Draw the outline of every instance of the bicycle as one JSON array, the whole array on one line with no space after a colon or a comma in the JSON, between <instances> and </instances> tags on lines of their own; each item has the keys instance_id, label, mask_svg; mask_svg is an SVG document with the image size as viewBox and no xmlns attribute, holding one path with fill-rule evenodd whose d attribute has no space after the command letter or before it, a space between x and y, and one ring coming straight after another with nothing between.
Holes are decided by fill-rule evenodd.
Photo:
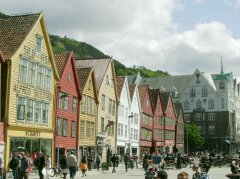
<instances>
[{"instance_id":1,"label":"bicycle","mask_svg":"<svg viewBox=\"0 0 240 179\"><path fill-rule=\"evenodd\" d=\"M64 177L64 173L63 175L62 171L60 167L53 167L49 169L48 172L48 173L50 177L55 177L53 176L58 177L64 178L62 177Z\"/></svg>"}]
</instances>

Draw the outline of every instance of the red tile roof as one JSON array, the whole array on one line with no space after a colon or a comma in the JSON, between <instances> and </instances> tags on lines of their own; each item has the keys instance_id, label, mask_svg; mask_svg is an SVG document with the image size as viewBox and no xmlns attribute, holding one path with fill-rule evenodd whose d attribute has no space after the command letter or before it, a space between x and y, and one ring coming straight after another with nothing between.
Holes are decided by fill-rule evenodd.
<instances>
[{"instance_id":1,"label":"red tile roof","mask_svg":"<svg viewBox=\"0 0 240 179\"><path fill-rule=\"evenodd\" d=\"M56 64L59 75L61 77L65 67L65 65L68 60L71 53L72 52L68 52L66 53L54 54L54 57Z\"/></svg>"},{"instance_id":2,"label":"red tile roof","mask_svg":"<svg viewBox=\"0 0 240 179\"><path fill-rule=\"evenodd\" d=\"M36 14L32 14L16 16L9 16L1 18L0 19L0 48L6 60L10 59L20 46L27 36L37 21L41 14L42 13L38 13Z\"/></svg>"},{"instance_id":3,"label":"red tile roof","mask_svg":"<svg viewBox=\"0 0 240 179\"><path fill-rule=\"evenodd\" d=\"M80 84L81 91L83 91L84 88L86 84L87 80L93 69L91 68L78 68L76 69L77 71L78 77Z\"/></svg>"},{"instance_id":4,"label":"red tile roof","mask_svg":"<svg viewBox=\"0 0 240 179\"><path fill-rule=\"evenodd\" d=\"M148 89L148 85L140 85L142 86L138 86L139 97L140 99L141 105L142 107L142 103L143 105L145 95Z\"/></svg>"}]
</instances>

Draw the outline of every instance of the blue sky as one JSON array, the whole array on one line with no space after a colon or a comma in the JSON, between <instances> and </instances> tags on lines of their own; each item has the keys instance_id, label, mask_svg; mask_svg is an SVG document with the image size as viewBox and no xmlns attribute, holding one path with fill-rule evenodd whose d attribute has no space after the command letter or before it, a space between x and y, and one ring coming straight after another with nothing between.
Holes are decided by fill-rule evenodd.
<instances>
[{"instance_id":1,"label":"blue sky","mask_svg":"<svg viewBox=\"0 0 240 179\"><path fill-rule=\"evenodd\" d=\"M66 35L68 37L91 44L106 54L111 56L127 66L144 66L151 69L156 70L168 71L171 75L190 74L197 68L207 74L220 73L221 56L222 57L225 72L233 72L233 76L240 76L240 0L152 0L148 1L144 0L73 0L69 1L61 0L52 0L47 2L43 0L34 1L30 0L0 0L0 11L7 14L13 14L35 12L43 11L49 33L62 36Z\"/></svg>"}]
</instances>

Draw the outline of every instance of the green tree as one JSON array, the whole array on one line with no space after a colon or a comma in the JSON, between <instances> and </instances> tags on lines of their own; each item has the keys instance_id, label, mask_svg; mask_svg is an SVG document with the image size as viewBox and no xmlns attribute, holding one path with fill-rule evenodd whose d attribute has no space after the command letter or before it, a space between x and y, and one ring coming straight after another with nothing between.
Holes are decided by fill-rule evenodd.
<instances>
[{"instance_id":1,"label":"green tree","mask_svg":"<svg viewBox=\"0 0 240 179\"><path fill-rule=\"evenodd\" d=\"M191 123L185 123L185 128L184 126L185 134L185 148L186 150L184 151L187 151L187 137L188 139L188 152L196 151L197 150L201 149L204 143L204 139L201 135L201 133L198 127L195 125Z\"/></svg>"}]
</instances>

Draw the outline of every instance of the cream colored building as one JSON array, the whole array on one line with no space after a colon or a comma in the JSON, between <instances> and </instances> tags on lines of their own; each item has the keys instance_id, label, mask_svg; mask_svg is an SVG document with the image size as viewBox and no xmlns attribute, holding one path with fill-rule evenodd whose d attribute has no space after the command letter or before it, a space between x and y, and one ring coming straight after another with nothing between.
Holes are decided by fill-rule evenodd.
<instances>
[{"instance_id":1,"label":"cream colored building","mask_svg":"<svg viewBox=\"0 0 240 179\"><path fill-rule=\"evenodd\" d=\"M102 157L102 161L106 161L110 162L110 157L112 153L116 153L116 144L117 110L116 112L117 106L117 97L115 77L115 72L114 68L113 59L109 58L104 59L99 59L77 60L76 63L76 68L85 67L93 67L94 71L96 75L96 83L99 102L98 111L97 133L96 134L97 151Z\"/></svg>"},{"instance_id":2,"label":"cream colored building","mask_svg":"<svg viewBox=\"0 0 240 179\"><path fill-rule=\"evenodd\" d=\"M55 65L53 61L53 55L44 18L42 13L41 13L16 16L10 16L6 18L0 18L0 48L6 60L7 64L5 71L7 71L7 76L2 80L7 80L6 93L6 106L4 111L5 131L5 171L8 170L9 161L13 152L26 152L35 160L40 150L45 154L49 154L53 158L54 123L55 119L55 110L56 100L55 95L57 84L58 76Z\"/></svg>"}]
</instances>

